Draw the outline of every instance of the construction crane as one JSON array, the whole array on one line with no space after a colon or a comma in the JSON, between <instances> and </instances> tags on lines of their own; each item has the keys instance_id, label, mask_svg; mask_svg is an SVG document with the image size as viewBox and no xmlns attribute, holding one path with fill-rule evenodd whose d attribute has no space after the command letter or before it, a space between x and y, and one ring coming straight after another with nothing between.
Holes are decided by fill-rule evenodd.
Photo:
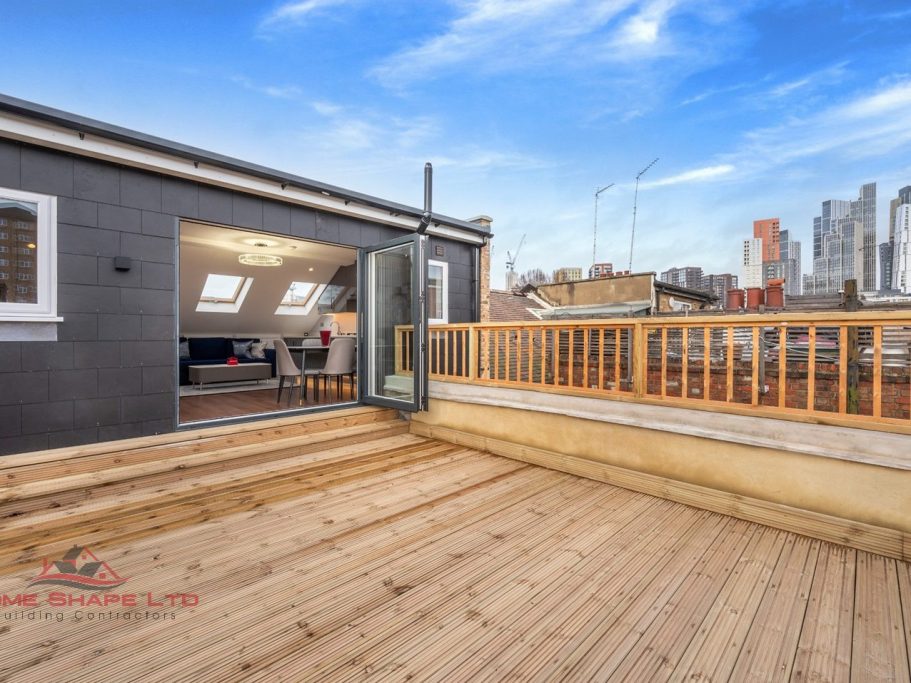
<instances>
[{"instance_id":1,"label":"construction crane","mask_svg":"<svg viewBox=\"0 0 911 683\"><path fill-rule=\"evenodd\" d=\"M507 250L507 262L506 260L507 270L506 280L507 290L511 291L516 285L517 278L514 267L521 249L524 244L526 238L526 234L523 234L519 244L515 251L514 255Z\"/></svg>"}]
</instances>

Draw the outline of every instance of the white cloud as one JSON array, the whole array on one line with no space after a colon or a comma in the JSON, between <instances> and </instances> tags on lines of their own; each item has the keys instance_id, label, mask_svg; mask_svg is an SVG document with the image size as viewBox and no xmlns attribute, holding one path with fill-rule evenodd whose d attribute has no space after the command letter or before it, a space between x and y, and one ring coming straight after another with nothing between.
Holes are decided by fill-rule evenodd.
<instances>
[{"instance_id":1,"label":"white cloud","mask_svg":"<svg viewBox=\"0 0 911 683\"><path fill-rule=\"evenodd\" d=\"M289 85L280 86L276 85L260 85L245 76L236 76L230 79L249 90L263 94L276 99L297 99L303 94L299 86Z\"/></svg>"},{"instance_id":2,"label":"white cloud","mask_svg":"<svg viewBox=\"0 0 911 683\"><path fill-rule=\"evenodd\" d=\"M720 164L718 165L708 166L694 169L653 181L640 183L640 188L645 189L661 187L713 180L732 174L736 170L734 165L728 164Z\"/></svg>"},{"instance_id":3,"label":"white cloud","mask_svg":"<svg viewBox=\"0 0 911 683\"><path fill-rule=\"evenodd\" d=\"M695 21L704 25L730 20L730 15L709 9L716 3L685 0L456 0L457 15L441 32L384 59L369 72L386 87L401 89L415 82L440 76L445 71L468 66L475 72L485 73L534 69L545 65L550 69L565 67L583 69L606 63L636 62L640 66L646 61L687 53L689 59L701 60L725 39L717 35L709 47L703 46L698 50L680 46L669 29L669 21L673 14L686 13Z\"/></svg>"},{"instance_id":4,"label":"white cloud","mask_svg":"<svg viewBox=\"0 0 911 683\"><path fill-rule=\"evenodd\" d=\"M299 0L291 2L286 2L280 5L267 15L260 23L260 30L274 30L289 26L299 25L309 19L311 15L325 9L345 3L349 0Z\"/></svg>"}]
</instances>

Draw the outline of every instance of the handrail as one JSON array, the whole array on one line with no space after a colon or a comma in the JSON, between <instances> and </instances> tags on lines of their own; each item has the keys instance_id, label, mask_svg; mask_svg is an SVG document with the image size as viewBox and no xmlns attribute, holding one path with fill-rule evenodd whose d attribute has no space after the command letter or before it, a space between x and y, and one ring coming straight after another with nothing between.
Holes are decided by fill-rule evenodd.
<instances>
[{"instance_id":1,"label":"handrail","mask_svg":"<svg viewBox=\"0 0 911 683\"><path fill-rule=\"evenodd\" d=\"M911 315L905 310L688 316L430 325L428 354L431 379L669 405L715 411L872 428L911 434ZM396 327L396 370L410 373L411 327Z\"/></svg>"}]
</instances>

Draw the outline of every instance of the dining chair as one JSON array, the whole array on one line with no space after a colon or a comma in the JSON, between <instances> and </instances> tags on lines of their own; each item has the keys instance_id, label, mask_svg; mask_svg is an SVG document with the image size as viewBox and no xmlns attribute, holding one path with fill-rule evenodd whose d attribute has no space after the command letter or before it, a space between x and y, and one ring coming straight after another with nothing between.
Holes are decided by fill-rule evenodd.
<instances>
[{"instance_id":1,"label":"dining chair","mask_svg":"<svg viewBox=\"0 0 911 683\"><path fill-rule=\"evenodd\" d=\"M302 398L306 398L308 381L311 376L314 381L314 399L319 402L319 389L320 379L323 380L327 396L329 392L328 385L329 379L334 377L336 381L337 397L341 399L342 377L348 376L352 393L354 389L356 366L356 337L336 337L331 340L324 368L305 370L303 374Z\"/></svg>"},{"instance_id":2,"label":"dining chair","mask_svg":"<svg viewBox=\"0 0 911 683\"><path fill-rule=\"evenodd\" d=\"M286 344L282 339L274 339L274 345L276 357L277 374L279 378L279 384L277 398L277 403L280 403L284 384L286 378L290 379L288 390L288 404L290 407L295 382L301 375L301 369L294 361Z\"/></svg>"}]
</instances>

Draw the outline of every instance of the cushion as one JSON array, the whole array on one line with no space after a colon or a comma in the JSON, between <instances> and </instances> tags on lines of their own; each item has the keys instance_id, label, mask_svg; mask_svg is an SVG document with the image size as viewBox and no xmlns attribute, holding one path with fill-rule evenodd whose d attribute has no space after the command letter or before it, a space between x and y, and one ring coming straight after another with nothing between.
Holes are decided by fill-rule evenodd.
<instances>
[{"instance_id":1,"label":"cushion","mask_svg":"<svg viewBox=\"0 0 911 683\"><path fill-rule=\"evenodd\" d=\"M189 347L189 342L186 340L182 340L179 345L179 358L182 360L187 360L191 358Z\"/></svg>"},{"instance_id":2,"label":"cushion","mask_svg":"<svg viewBox=\"0 0 911 683\"><path fill-rule=\"evenodd\" d=\"M250 357L256 359L266 359L265 351L266 343L259 342L255 342L250 344Z\"/></svg>"},{"instance_id":3,"label":"cushion","mask_svg":"<svg viewBox=\"0 0 911 683\"><path fill-rule=\"evenodd\" d=\"M241 358L246 358L248 359L253 357L251 353L251 348L254 342L250 341L241 341L233 340L233 355L240 359Z\"/></svg>"}]
</instances>

